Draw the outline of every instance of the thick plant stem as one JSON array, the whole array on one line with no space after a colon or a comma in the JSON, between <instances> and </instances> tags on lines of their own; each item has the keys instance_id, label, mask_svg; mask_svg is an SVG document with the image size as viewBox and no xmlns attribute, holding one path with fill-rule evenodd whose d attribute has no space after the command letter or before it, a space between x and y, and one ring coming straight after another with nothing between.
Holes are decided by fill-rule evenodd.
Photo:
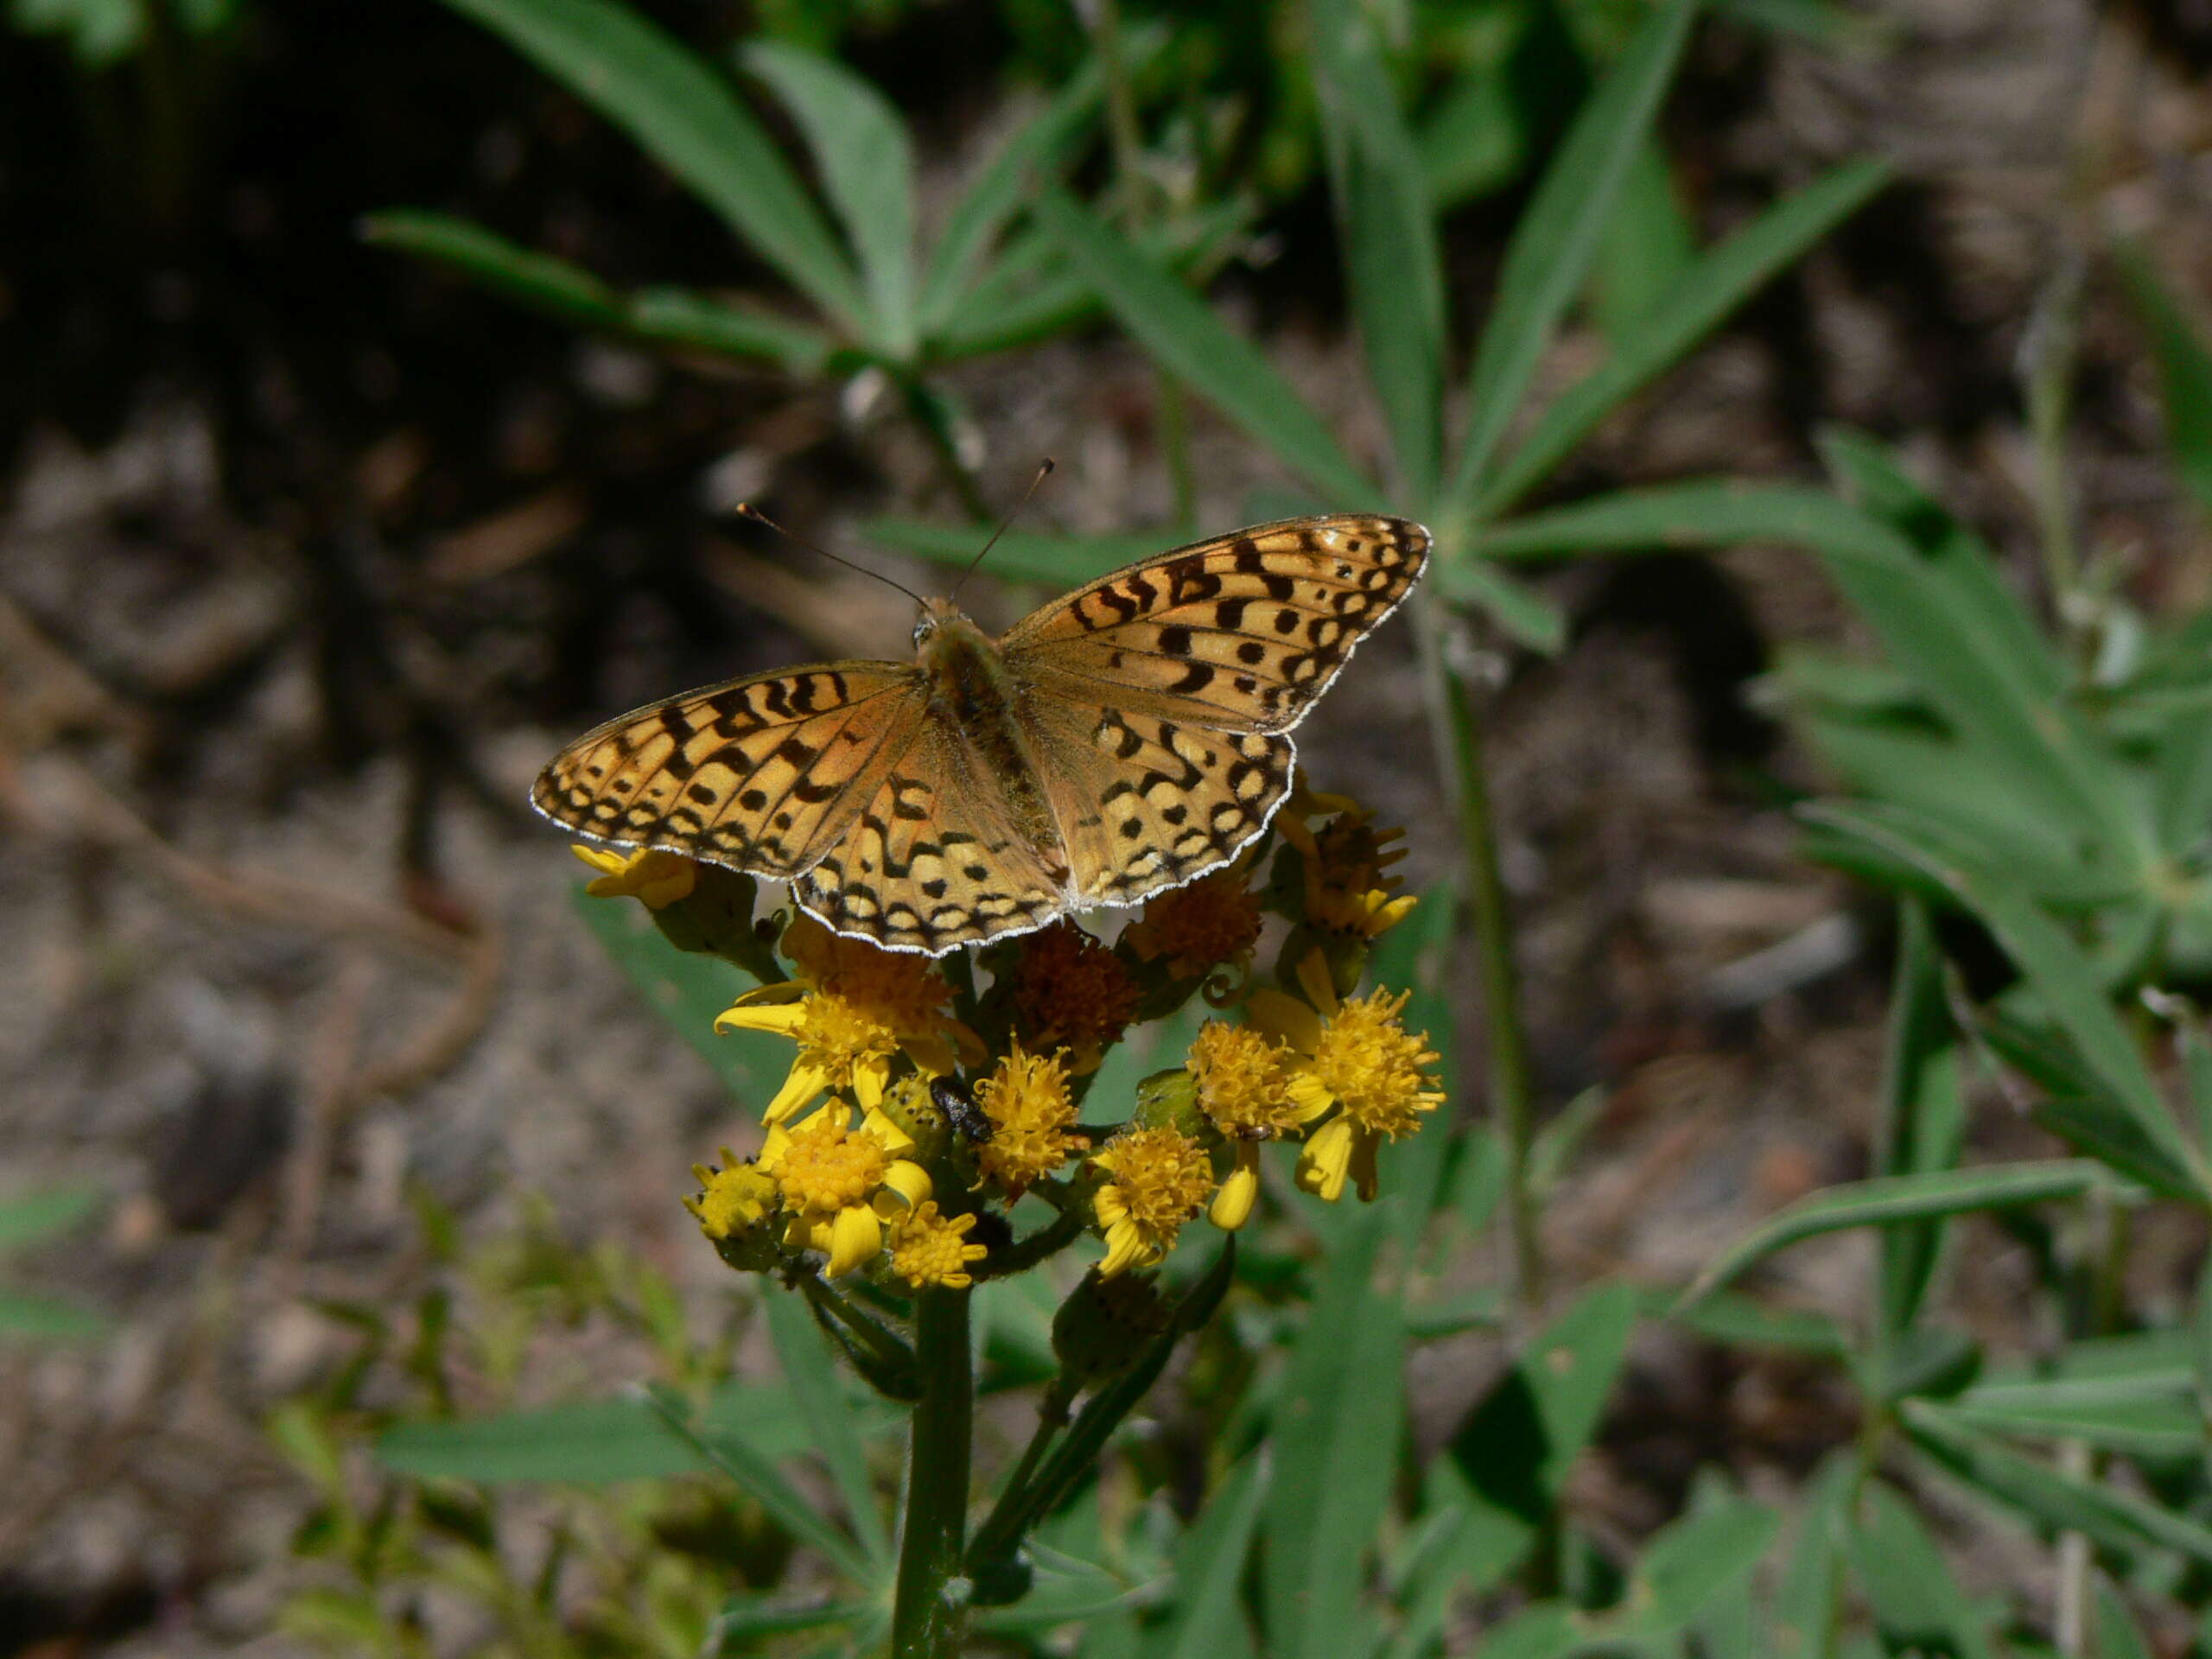
<instances>
[{"instance_id":1,"label":"thick plant stem","mask_svg":"<svg viewBox=\"0 0 2212 1659\"><path fill-rule=\"evenodd\" d=\"M1490 1098L1503 1138L1506 1156L1504 1205L1513 1253L1516 1295L1523 1309L1533 1310L1542 1301L1544 1271L1535 1198L1529 1189L1529 1156L1534 1131L1533 1075L1509 913L1488 791L1474 690L1447 660L1440 618L1424 613L1422 635L1456 786L1463 860L1482 979L1489 1066Z\"/></svg>"},{"instance_id":2,"label":"thick plant stem","mask_svg":"<svg viewBox=\"0 0 2212 1659\"><path fill-rule=\"evenodd\" d=\"M916 1347L922 1388L912 1420L910 1467L897 1576L891 1648L893 1659L950 1659L962 1651L968 1608L968 1586L962 1578L969 1489L973 1404L968 1291L933 1287L918 1294L916 1310Z\"/></svg>"}]
</instances>

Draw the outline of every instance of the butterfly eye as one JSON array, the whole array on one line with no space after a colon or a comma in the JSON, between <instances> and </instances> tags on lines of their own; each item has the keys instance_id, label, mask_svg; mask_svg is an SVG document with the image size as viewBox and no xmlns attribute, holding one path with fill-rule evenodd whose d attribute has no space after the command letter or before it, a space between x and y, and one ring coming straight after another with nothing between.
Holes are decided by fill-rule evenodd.
<instances>
[{"instance_id":1,"label":"butterfly eye","mask_svg":"<svg viewBox=\"0 0 2212 1659\"><path fill-rule=\"evenodd\" d=\"M925 616L916 623L912 636L912 644L918 649L924 645L934 632L936 625L931 618Z\"/></svg>"}]
</instances>

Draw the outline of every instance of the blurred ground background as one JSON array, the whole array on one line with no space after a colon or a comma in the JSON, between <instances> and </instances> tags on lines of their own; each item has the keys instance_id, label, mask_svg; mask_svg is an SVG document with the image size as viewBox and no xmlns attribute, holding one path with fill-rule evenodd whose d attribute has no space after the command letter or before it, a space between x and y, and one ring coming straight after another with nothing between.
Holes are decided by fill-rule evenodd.
<instances>
[{"instance_id":1,"label":"blurred ground background","mask_svg":"<svg viewBox=\"0 0 2212 1659\"><path fill-rule=\"evenodd\" d=\"M73 1297L116 1321L100 1343L0 1350L0 1653L290 1651L258 1634L288 1580L287 1538L308 1500L261 1432L269 1405L339 1363L354 1339L318 1302L409 1300L426 1265L404 1192L419 1181L488 1235L537 1192L574 1236L617 1235L709 1304L722 1274L676 1202L687 1168L741 1122L702 1063L667 1041L575 918L569 855L522 804L530 778L569 736L649 696L826 654L902 655L905 601L717 516L739 494L841 553L871 512L957 512L912 432L862 397L665 361L586 339L354 237L360 213L401 204L457 211L617 277L770 287L693 200L502 44L435 7L267 4L182 77L81 70L48 38L0 38L0 1189L89 1179L113 1195L95 1226L13 1267L18 1286ZM1548 580L1576 618L1572 648L1552 662L1498 648L1492 748L1546 1099L1611 1090L1591 1154L1552 1213L1560 1269L1680 1280L1750 1218L1858 1166L1879 1052L1886 944L1845 881L1797 861L1774 786L1810 775L1753 695L1776 639L1840 636L1842 609L1808 561L1752 555L1588 563ZM1663 125L1684 194L1709 229L1841 156L1891 156L1901 181L1579 458L1557 492L1707 472L1809 475L1815 423L1847 421L1899 442L1952 506L2005 547L2031 520L2014 354L2089 213L2143 231L2199 304L2212 289L2212 15L2202 3L2098 11L2072 0L1883 0L1878 47L1838 54L1720 20L1702 29ZM1103 328L954 372L982 435L988 492L1010 504L1042 454L1061 462L1033 514L1076 531L1137 531L1169 515L1153 370ZM1652 1339L1590 1478L1589 1511L1638 1532L1701 1456L1793 1471L1850 1429L1791 1370ZM2075 472L2090 535L2131 547L2143 598L2206 599L2212 566L2175 499L2137 343L2112 296L2090 296ZM942 194L1009 118L1008 36L988 3L893 7L842 45L918 126L926 194ZM1274 210L1213 290L1357 449L1376 418L1360 398L1319 187ZM1378 802L1408 827L1416 884L1450 868L1449 825L1402 627L1372 645L1300 735L1314 780ZM1276 477L1246 442L1197 411L1200 522L1226 529ZM1510 192L1452 222L1457 305L1484 294L1520 197ZM2008 1245L1996 1234L1961 1288L1974 1318L2005 1323ZM656 6L658 20L706 48L747 28L743 7ZM581 1345L537 1395L619 1383L635 1357ZM1788 1264L1808 1299L1855 1258L1848 1243ZM1472 1387L1440 1363L1415 1389L1456 1412ZM1003 622L1038 596L979 588L978 607ZM887 555L879 568L924 589L943 578Z\"/></svg>"}]
</instances>

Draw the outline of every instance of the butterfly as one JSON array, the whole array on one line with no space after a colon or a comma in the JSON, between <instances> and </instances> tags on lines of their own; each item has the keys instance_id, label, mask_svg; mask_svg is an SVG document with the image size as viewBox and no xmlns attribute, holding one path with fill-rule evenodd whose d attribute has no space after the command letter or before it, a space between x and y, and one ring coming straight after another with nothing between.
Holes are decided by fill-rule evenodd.
<instances>
[{"instance_id":1,"label":"butterfly","mask_svg":"<svg viewBox=\"0 0 2212 1659\"><path fill-rule=\"evenodd\" d=\"M1324 515L1255 525L1135 562L1039 608L995 640L947 600L924 601L911 663L847 660L743 678L679 696L605 723L562 750L535 783L531 804L556 823L597 842L667 850L792 885L797 903L835 931L898 950L940 956L960 945L1033 931L1092 906L1128 906L1224 866L1261 835L1290 789L1295 749L1290 735L1367 633L1393 612L1423 571L1431 537L1420 524L1378 515Z\"/></svg>"}]
</instances>

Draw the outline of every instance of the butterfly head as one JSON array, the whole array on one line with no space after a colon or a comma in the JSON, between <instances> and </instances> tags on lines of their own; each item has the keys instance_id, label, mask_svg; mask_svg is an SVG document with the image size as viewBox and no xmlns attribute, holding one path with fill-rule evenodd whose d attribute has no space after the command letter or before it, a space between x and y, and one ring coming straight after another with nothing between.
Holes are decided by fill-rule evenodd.
<instances>
[{"instance_id":1,"label":"butterfly head","mask_svg":"<svg viewBox=\"0 0 2212 1659\"><path fill-rule=\"evenodd\" d=\"M922 601L922 612L914 626L912 638L917 653L927 652L933 645L940 645L962 631L975 632L975 623L949 599L931 598Z\"/></svg>"}]
</instances>

